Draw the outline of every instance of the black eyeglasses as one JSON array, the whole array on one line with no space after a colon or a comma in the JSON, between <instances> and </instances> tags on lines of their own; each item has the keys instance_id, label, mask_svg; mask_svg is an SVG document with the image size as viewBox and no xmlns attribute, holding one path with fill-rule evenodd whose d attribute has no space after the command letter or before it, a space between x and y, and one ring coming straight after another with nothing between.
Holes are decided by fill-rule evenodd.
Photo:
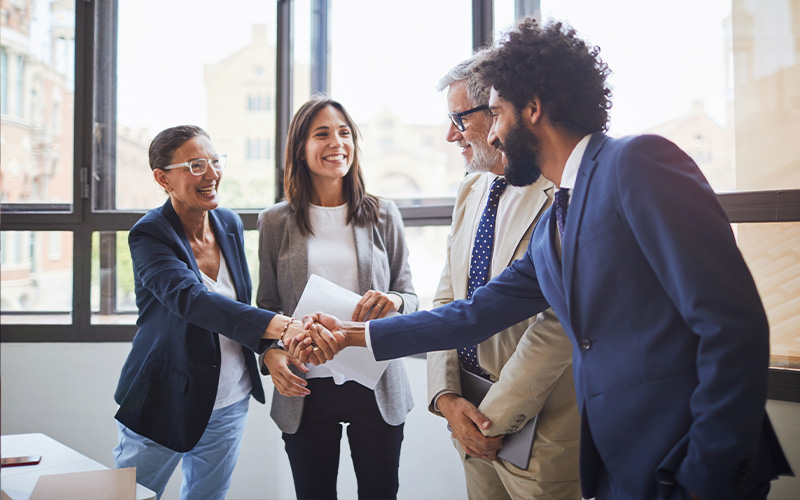
<instances>
[{"instance_id":1,"label":"black eyeglasses","mask_svg":"<svg viewBox=\"0 0 800 500\"><path fill-rule=\"evenodd\" d=\"M465 130L465 125L463 124L462 117L482 110L488 109L488 105L482 105L462 112L456 113L449 113L448 116L452 122L459 131L464 132Z\"/></svg>"}]
</instances>

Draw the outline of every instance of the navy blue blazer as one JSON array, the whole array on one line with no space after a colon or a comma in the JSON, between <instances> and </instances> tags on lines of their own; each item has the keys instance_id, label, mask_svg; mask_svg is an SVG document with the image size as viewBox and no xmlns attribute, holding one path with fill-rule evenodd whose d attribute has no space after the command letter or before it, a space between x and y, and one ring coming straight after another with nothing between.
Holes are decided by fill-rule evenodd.
<instances>
[{"instance_id":1,"label":"navy blue blazer","mask_svg":"<svg viewBox=\"0 0 800 500\"><path fill-rule=\"evenodd\" d=\"M137 322L138 330L133 340L131 351L122 369L115 397L120 406L115 418L135 432L178 452L190 451L201 438L210 417L216 397L221 357L218 333L241 343L246 367L252 383L252 396L262 404L266 400L253 352L263 352L270 343L261 337L275 313L250 306L252 286L244 252L243 227L239 216L227 209L218 208L208 213L210 223L234 284L238 302L208 291L203 282L189 242L171 201L167 201L162 207L151 210L134 225L129 234L129 242L133 263L136 299L139 315Z\"/></svg>"},{"instance_id":2,"label":"navy blue blazer","mask_svg":"<svg viewBox=\"0 0 800 500\"><path fill-rule=\"evenodd\" d=\"M553 308L573 343L573 367L578 403L582 417L580 474L584 498L593 498L599 460L632 498L662 498L668 496L676 483L704 498L742 498L756 482L768 481L783 473L791 472L765 411L769 349L769 330L763 306L750 273L738 249L727 217L695 163L675 145L658 135L614 139L597 132L591 138L581 164L566 219L562 259L558 255L555 217L546 211L537 225L525 256L476 292L470 301L457 301L434 310L370 322L371 341L377 360L473 344L548 307Z\"/></svg>"}]
</instances>

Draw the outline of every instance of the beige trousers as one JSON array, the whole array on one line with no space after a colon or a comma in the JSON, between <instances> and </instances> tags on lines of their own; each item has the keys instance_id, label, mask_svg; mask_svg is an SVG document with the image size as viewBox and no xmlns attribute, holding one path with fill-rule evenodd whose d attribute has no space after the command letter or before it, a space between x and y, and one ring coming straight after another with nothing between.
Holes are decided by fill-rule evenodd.
<instances>
[{"instance_id":1,"label":"beige trousers","mask_svg":"<svg viewBox=\"0 0 800 500\"><path fill-rule=\"evenodd\" d=\"M561 482L544 482L536 480L524 471L512 470L505 466L502 460L492 461L466 455L457 440L453 439L454 445L462 458L466 479L468 496L469 500L581 500L580 484L578 480Z\"/></svg>"}]
</instances>

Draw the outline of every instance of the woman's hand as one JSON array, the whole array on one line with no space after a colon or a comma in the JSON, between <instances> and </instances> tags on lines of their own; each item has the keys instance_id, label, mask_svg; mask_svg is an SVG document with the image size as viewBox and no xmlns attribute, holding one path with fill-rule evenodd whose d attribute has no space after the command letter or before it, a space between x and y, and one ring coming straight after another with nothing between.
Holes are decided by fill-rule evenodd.
<instances>
[{"instance_id":1,"label":"woman's hand","mask_svg":"<svg viewBox=\"0 0 800 500\"><path fill-rule=\"evenodd\" d=\"M333 333L321 325L316 323L308 317L303 319L304 333L293 338L287 343L285 343L285 349L303 362L309 362L316 366L320 365L333 358L344 347L344 336L339 332Z\"/></svg>"},{"instance_id":2,"label":"woman's hand","mask_svg":"<svg viewBox=\"0 0 800 500\"><path fill-rule=\"evenodd\" d=\"M398 311L402 304L402 297L396 294L388 294L372 290L368 290L363 296L358 303L352 315L351 321L357 321L362 322L373 319L384 318L389 311Z\"/></svg>"},{"instance_id":3,"label":"woman's hand","mask_svg":"<svg viewBox=\"0 0 800 500\"><path fill-rule=\"evenodd\" d=\"M300 360L283 350L279 349L269 349L264 355L263 361L269 370L273 382L279 393L284 396L291 397L299 397L306 396L311 393L306 387L307 383L304 379L296 375L289 369L292 364L305 373L309 371Z\"/></svg>"},{"instance_id":4,"label":"woman's hand","mask_svg":"<svg viewBox=\"0 0 800 500\"><path fill-rule=\"evenodd\" d=\"M279 339L283 342L284 346L288 345L297 337L303 334L305 330L301 321L291 318L289 322L286 326L282 332Z\"/></svg>"}]
</instances>

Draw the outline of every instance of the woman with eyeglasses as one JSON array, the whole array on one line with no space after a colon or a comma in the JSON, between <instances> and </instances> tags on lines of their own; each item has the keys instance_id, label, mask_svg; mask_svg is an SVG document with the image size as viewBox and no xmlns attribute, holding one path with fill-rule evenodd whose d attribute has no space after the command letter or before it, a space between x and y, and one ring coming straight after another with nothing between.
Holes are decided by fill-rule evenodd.
<instances>
[{"instance_id":1,"label":"woman with eyeglasses","mask_svg":"<svg viewBox=\"0 0 800 500\"><path fill-rule=\"evenodd\" d=\"M285 158L285 201L263 211L258 219L260 274L256 305L291 316L311 274L318 275L362 296L351 318L360 321L384 317L389 311L414 312L419 305L411 281L401 217L395 203L366 194L359 158L357 127L341 104L319 94L299 108L289 126ZM392 499L397 497L399 459L405 418L413 405L410 388L402 361L392 361L373 390L325 366L304 365L275 343L262 357L262 373L271 375L275 387L270 415L281 430L292 471L297 499L336 499L342 423L348 423L347 434L358 485L358 499Z\"/></svg>"},{"instance_id":2,"label":"woman with eyeglasses","mask_svg":"<svg viewBox=\"0 0 800 500\"><path fill-rule=\"evenodd\" d=\"M250 306L251 284L243 246L243 228L240 218L232 211L219 207L218 190L227 157L217 154L206 131L194 126L178 126L159 132L149 147L149 162L156 181L169 195L163 206L151 210L134 225L129 234L138 311L137 330L115 394L119 440L114 452L116 468L136 467L137 482L155 491L159 498L178 463L182 459L181 499L224 499L239 452L251 395L263 405L265 401L254 352L263 352L273 339L290 339L302 330L300 323L282 315Z\"/></svg>"}]
</instances>

